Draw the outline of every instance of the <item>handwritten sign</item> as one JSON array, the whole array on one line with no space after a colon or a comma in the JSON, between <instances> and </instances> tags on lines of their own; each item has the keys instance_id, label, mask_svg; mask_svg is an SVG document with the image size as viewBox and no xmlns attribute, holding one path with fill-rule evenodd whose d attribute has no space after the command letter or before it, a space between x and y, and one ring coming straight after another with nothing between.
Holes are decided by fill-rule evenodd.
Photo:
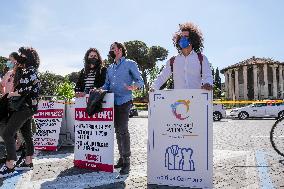
<instances>
[{"instance_id":1,"label":"handwritten sign","mask_svg":"<svg viewBox=\"0 0 284 189\"><path fill-rule=\"evenodd\" d=\"M39 108L38 112L34 116L35 123L36 125L37 131L34 135L34 143L35 149L42 150L48 150L52 151L57 150L58 143L61 125L64 113L64 109L65 105L61 102L59 102L39 101Z\"/></svg>"},{"instance_id":2,"label":"handwritten sign","mask_svg":"<svg viewBox=\"0 0 284 189\"><path fill-rule=\"evenodd\" d=\"M148 165L147 173L148 183L151 184L188 187L193 188L213 188L213 150L212 107L212 93L207 91L194 89L195 90L184 90L156 91L150 94L149 99L150 101L148 135Z\"/></svg>"},{"instance_id":3,"label":"handwritten sign","mask_svg":"<svg viewBox=\"0 0 284 189\"><path fill-rule=\"evenodd\" d=\"M90 117L86 112L86 109L88 96L76 99L75 104L75 136L74 165L80 168L84 168L96 170L98 171L113 172L114 156L114 109L113 105L114 101L114 97L113 93L107 93L104 99L103 108L101 112L97 113Z\"/></svg>"}]
</instances>

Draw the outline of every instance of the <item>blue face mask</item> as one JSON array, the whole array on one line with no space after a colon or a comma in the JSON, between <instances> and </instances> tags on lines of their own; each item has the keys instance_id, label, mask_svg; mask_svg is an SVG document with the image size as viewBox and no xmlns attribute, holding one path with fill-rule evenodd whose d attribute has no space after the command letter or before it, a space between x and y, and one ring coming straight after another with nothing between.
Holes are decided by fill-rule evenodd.
<instances>
[{"instance_id":1,"label":"blue face mask","mask_svg":"<svg viewBox=\"0 0 284 189\"><path fill-rule=\"evenodd\" d=\"M14 65L15 64L10 61L8 61L7 60L6 65L9 69L13 69Z\"/></svg>"},{"instance_id":2,"label":"blue face mask","mask_svg":"<svg viewBox=\"0 0 284 189\"><path fill-rule=\"evenodd\" d=\"M183 48L187 48L190 44L190 40L186 37L181 37L181 39L179 41L179 45L183 50Z\"/></svg>"}]
</instances>

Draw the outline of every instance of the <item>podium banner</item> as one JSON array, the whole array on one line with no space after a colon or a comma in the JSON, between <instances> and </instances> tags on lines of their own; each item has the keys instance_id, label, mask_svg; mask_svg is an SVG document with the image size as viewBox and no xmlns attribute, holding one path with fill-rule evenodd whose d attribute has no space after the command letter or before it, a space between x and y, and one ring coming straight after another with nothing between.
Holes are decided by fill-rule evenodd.
<instances>
[{"instance_id":1,"label":"podium banner","mask_svg":"<svg viewBox=\"0 0 284 189\"><path fill-rule=\"evenodd\" d=\"M104 98L105 103L103 103L103 111L95 114L90 118L86 112L88 96L80 98L76 98L75 105L75 138L74 161L74 165L80 168L85 168L92 169L98 171L113 172L114 156L114 97L113 93L107 93Z\"/></svg>"},{"instance_id":2,"label":"podium banner","mask_svg":"<svg viewBox=\"0 0 284 189\"><path fill-rule=\"evenodd\" d=\"M34 135L34 145L35 149L40 150L46 150L55 151L57 150L60 131L61 126L64 113L64 110L65 106L63 102L57 101L59 102L45 101L40 101L38 110L37 114L34 115L34 119L36 126L36 132Z\"/></svg>"},{"instance_id":3,"label":"podium banner","mask_svg":"<svg viewBox=\"0 0 284 189\"><path fill-rule=\"evenodd\" d=\"M181 90L157 91L150 93L149 99L150 103L149 105L148 144L148 154L147 173L148 183L161 185L176 186L195 188L213 188L213 144L212 111L212 93L208 91L199 89L179 89Z\"/></svg>"}]
</instances>

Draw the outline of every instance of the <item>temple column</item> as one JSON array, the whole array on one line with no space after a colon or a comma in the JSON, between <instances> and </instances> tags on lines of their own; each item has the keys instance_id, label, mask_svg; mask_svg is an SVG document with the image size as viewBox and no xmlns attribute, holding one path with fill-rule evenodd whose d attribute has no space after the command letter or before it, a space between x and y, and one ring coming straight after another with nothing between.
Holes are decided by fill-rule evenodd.
<instances>
[{"instance_id":1,"label":"temple column","mask_svg":"<svg viewBox=\"0 0 284 189\"><path fill-rule=\"evenodd\" d=\"M257 100L258 100L258 78L257 73L258 75L257 70L257 65L253 65L253 69L254 83L254 99Z\"/></svg>"},{"instance_id":2,"label":"temple column","mask_svg":"<svg viewBox=\"0 0 284 189\"><path fill-rule=\"evenodd\" d=\"M225 98L228 99L229 97L229 80L227 71L224 73L225 77Z\"/></svg>"},{"instance_id":3,"label":"temple column","mask_svg":"<svg viewBox=\"0 0 284 189\"><path fill-rule=\"evenodd\" d=\"M244 79L243 88L244 100L247 100L248 98L247 93L248 95L247 86L248 82L247 81L247 66L243 66L243 81Z\"/></svg>"},{"instance_id":4,"label":"temple column","mask_svg":"<svg viewBox=\"0 0 284 189\"><path fill-rule=\"evenodd\" d=\"M234 69L235 73L235 99L238 100L239 100L239 87L238 72L239 68L236 68Z\"/></svg>"},{"instance_id":5,"label":"temple column","mask_svg":"<svg viewBox=\"0 0 284 189\"><path fill-rule=\"evenodd\" d=\"M277 98L277 84L276 71L276 67L277 69L278 65L273 65L272 67L271 65L273 72L273 97L276 98Z\"/></svg>"},{"instance_id":6,"label":"temple column","mask_svg":"<svg viewBox=\"0 0 284 189\"><path fill-rule=\"evenodd\" d=\"M268 99L268 65L266 64L265 63L263 67L264 79L264 92L263 90L264 99Z\"/></svg>"},{"instance_id":7,"label":"temple column","mask_svg":"<svg viewBox=\"0 0 284 189\"><path fill-rule=\"evenodd\" d=\"M283 66L281 65L279 65L279 87L281 94L280 93L280 98L283 99Z\"/></svg>"},{"instance_id":8,"label":"temple column","mask_svg":"<svg viewBox=\"0 0 284 189\"><path fill-rule=\"evenodd\" d=\"M232 70L228 70L228 75L229 83L228 87L229 91L229 99L232 100L233 98L233 84L232 80L233 82L232 77Z\"/></svg>"}]
</instances>

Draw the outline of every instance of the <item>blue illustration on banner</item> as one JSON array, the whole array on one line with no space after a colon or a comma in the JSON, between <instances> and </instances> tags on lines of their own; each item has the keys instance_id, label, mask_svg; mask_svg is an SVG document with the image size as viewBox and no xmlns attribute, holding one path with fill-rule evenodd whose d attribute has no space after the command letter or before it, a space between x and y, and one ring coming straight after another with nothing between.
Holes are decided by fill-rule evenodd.
<instances>
[{"instance_id":1,"label":"blue illustration on banner","mask_svg":"<svg viewBox=\"0 0 284 189\"><path fill-rule=\"evenodd\" d=\"M167 167L169 171L170 170L174 170L191 171L195 171L195 168L193 158L192 160L193 150L190 148L181 148L177 145L172 145L166 149L165 156L165 167Z\"/></svg>"}]
</instances>

